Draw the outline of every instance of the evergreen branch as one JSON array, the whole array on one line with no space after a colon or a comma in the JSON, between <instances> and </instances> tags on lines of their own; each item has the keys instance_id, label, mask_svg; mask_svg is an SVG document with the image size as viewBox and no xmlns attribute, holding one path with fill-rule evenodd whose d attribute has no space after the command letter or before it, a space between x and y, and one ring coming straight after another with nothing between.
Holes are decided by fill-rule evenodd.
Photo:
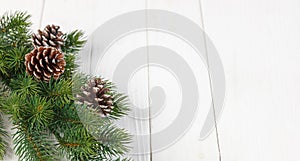
<instances>
[{"instance_id":1,"label":"evergreen branch","mask_svg":"<svg viewBox=\"0 0 300 161\"><path fill-rule=\"evenodd\" d=\"M104 159L101 161L134 161L132 159L126 158L118 158L114 159L108 158L109 159ZM95 159L95 161L96 161L96 160Z\"/></svg>"},{"instance_id":2,"label":"evergreen branch","mask_svg":"<svg viewBox=\"0 0 300 161\"><path fill-rule=\"evenodd\" d=\"M85 41L83 37L84 33L82 31L76 30L69 33L63 35L62 37L64 40L64 44L61 48L61 49L65 54L65 60L66 62L65 71L62 77L67 79L72 77L73 74L75 70L79 67L77 63L76 64L77 54L83 46L85 44L86 40Z\"/></svg>"},{"instance_id":3,"label":"evergreen branch","mask_svg":"<svg viewBox=\"0 0 300 161\"><path fill-rule=\"evenodd\" d=\"M3 159L6 153L6 151L8 147L7 139L8 137L8 133L6 131L3 121L3 114L1 111L0 120L0 160L4 160Z\"/></svg>"},{"instance_id":4,"label":"evergreen branch","mask_svg":"<svg viewBox=\"0 0 300 161\"><path fill-rule=\"evenodd\" d=\"M96 151L92 148L97 143L93 137L94 136L89 135L87 131L85 130L80 130L76 131L77 127L64 132L62 137L59 139L59 149L71 160L88 160L92 157L96 155Z\"/></svg>"},{"instance_id":5,"label":"evergreen branch","mask_svg":"<svg viewBox=\"0 0 300 161\"><path fill-rule=\"evenodd\" d=\"M54 161L58 160L57 157L57 152L55 146L54 141L46 130L44 131L32 131L28 129L28 127L24 124L22 125L17 127L17 131L14 136L14 142L15 146L14 148L18 156L20 161L26 160L27 161Z\"/></svg>"},{"instance_id":6,"label":"evergreen branch","mask_svg":"<svg viewBox=\"0 0 300 161\"><path fill-rule=\"evenodd\" d=\"M78 74L74 74L72 77L72 91L74 96L75 96L83 91L81 89L86 83L87 82L91 79L91 77L85 74L81 73L76 73Z\"/></svg>"},{"instance_id":7,"label":"evergreen branch","mask_svg":"<svg viewBox=\"0 0 300 161\"><path fill-rule=\"evenodd\" d=\"M25 71L24 58L26 54L30 52L30 48L26 48L22 46L20 47L16 47L11 50L8 50L6 53L5 61L7 62L7 68L8 68L10 72L10 76L12 74L17 74Z\"/></svg>"},{"instance_id":8,"label":"evergreen branch","mask_svg":"<svg viewBox=\"0 0 300 161\"><path fill-rule=\"evenodd\" d=\"M57 116L55 121L50 126L51 131L54 133L59 143L59 149L62 154L66 155L69 160L88 160L88 158L96 154L96 152L92 149L92 145L96 143L97 143L93 137L89 133L84 126L80 120L80 119L77 114L76 110L73 105L72 107L68 105L60 109L56 109L56 112Z\"/></svg>"},{"instance_id":9,"label":"evergreen branch","mask_svg":"<svg viewBox=\"0 0 300 161\"><path fill-rule=\"evenodd\" d=\"M35 79L30 76L28 76L25 74L21 74L17 76L17 78L11 80L11 82L9 84L10 88L16 93L20 96L23 97L32 96L36 96L41 90L38 83Z\"/></svg>"},{"instance_id":10,"label":"evergreen branch","mask_svg":"<svg viewBox=\"0 0 300 161\"><path fill-rule=\"evenodd\" d=\"M54 143L46 129L48 128L46 126L53 117L51 117L51 110L46 106L50 105L43 99L36 96L29 97L25 103L24 98L20 96L14 92L13 91L7 99L1 103L2 108L10 115L14 125L17 129L17 133L15 133L13 138L15 146L16 153L19 157L19 160L35 161L38 160L56 160L55 150Z\"/></svg>"},{"instance_id":11,"label":"evergreen branch","mask_svg":"<svg viewBox=\"0 0 300 161\"><path fill-rule=\"evenodd\" d=\"M111 113L110 114L109 118L114 119L119 119L124 116L128 114L129 110L129 104L128 97L125 95L121 93L117 92L117 88L116 87L113 83L108 80L104 80L106 81L106 88L108 88L110 89L110 93L109 94L113 96L113 104L114 108L113 108Z\"/></svg>"},{"instance_id":12,"label":"evergreen branch","mask_svg":"<svg viewBox=\"0 0 300 161\"><path fill-rule=\"evenodd\" d=\"M73 53L73 54L78 52L83 46L86 41L85 42L84 37L83 39L84 34L83 32L79 30L76 30L69 33L63 35L62 37L64 40L64 44L61 48L63 52L68 54L69 53Z\"/></svg>"},{"instance_id":13,"label":"evergreen branch","mask_svg":"<svg viewBox=\"0 0 300 161\"><path fill-rule=\"evenodd\" d=\"M1 82L1 77L0 80L0 99L2 103L2 99L4 99L10 95L10 91L8 87L4 84ZM1 108L1 103L0 106Z\"/></svg>"},{"instance_id":14,"label":"evergreen branch","mask_svg":"<svg viewBox=\"0 0 300 161\"><path fill-rule=\"evenodd\" d=\"M22 55L27 51L29 51L33 48L30 41L29 42L30 36L30 27L31 23L29 21L30 16L25 12L16 12L11 14L7 13L0 18L0 76L5 80L3 81L8 82L12 75L18 72L23 71L24 68Z\"/></svg>"},{"instance_id":15,"label":"evergreen branch","mask_svg":"<svg viewBox=\"0 0 300 161\"><path fill-rule=\"evenodd\" d=\"M25 28L29 27L30 23L29 18L32 17L25 12L16 12L12 14L7 13L2 16L0 20L1 33L3 33L7 32L11 29L15 29L16 27L21 28Z\"/></svg>"},{"instance_id":16,"label":"evergreen branch","mask_svg":"<svg viewBox=\"0 0 300 161\"><path fill-rule=\"evenodd\" d=\"M119 158L114 161L134 161L132 159L128 158L121 158L123 159Z\"/></svg>"},{"instance_id":17,"label":"evergreen branch","mask_svg":"<svg viewBox=\"0 0 300 161\"><path fill-rule=\"evenodd\" d=\"M111 113L110 118L117 119L118 119L128 114L129 110L128 97L126 95L118 93L114 91L113 93L114 103L114 107Z\"/></svg>"},{"instance_id":18,"label":"evergreen branch","mask_svg":"<svg viewBox=\"0 0 300 161\"><path fill-rule=\"evenodd\" d=\"M124 155L125 154L130 151L129 150L130 148L131 147L127 146L131 141L131 136L123 129L117 128L115 125L111 124L112 125L101 126L90 128L89 130L96 139L101 143L102 143L100 148L98 150L100 155L98 156L104 158L103 156L105 156L105 158L111 158Z\"/></svg>"},{"instance_id":19,"label":"evergreen branch","mask_svg":"<svg viewBox=\"0 0 300 161\"><path fill-rule=\"evenodd\" d=\"M49 83L45 82L42 82L40 83L41 91L38 93L42 96L48 99L49 100L51 100L52 104L56 105L56 107L61 107L65 104L69 104L74 99L72 91L72 80L68 79L70 80L60 79L59 81L55 81L52 77Z\"/></svg>"},{"instance_id":20,"label":"evergreen branch","mask_svg":"<svg viewBox=\"0 0 300 161\"><path fill-rule=\"evenodd\" d=\"M49 123L53 120L54 114L53 107L51 103L49 102L44 98L43 98L35 96L27 98L26 107L25 109L24 107L24 111L21 111L22 117L25 123L28 123L28 126L29 130L39 130L49 126Z\"/></svg>"},{"instance_id":21,"label":"evergreen branch","mask_svg":"<svg viewBox=\"0 0 300 161\"><path fill-rule=\"evenodd\" d=\"M75 62L77 58L76 54L70 53L68 54L66 54L64 58L66 62L65 70L62 76L62 78L68 79L72 78L73 75L75 71L78 67L78 66Z\"/></svg>"},{"instance_id":22,"label":"evergreen branch","mask_svg":"<svg viewBox=\"0 0 300 161\"><path fill-rule=\"evenodd\" d=\"M25 101L19 98L21 97L16 93L14 92L10 92L12 93L6 98L2 98L1 101L1 106L4 113L10 116L10 118L13 122L14 125L20 124L22 120L21 114L21 110L25 108Z\"/></svg>"},{"instance_id":23,"label":"evergreen branch","mask_svg":"<svg viewBox=\"0 0 300 161\"><path fill-rule=\"evenodd\" d=\"M7 13L3 15L0 19L0 48L8 49L19 46L26 46L30 48L30 42L28 41L30 37L30 29L31 24L29 20L31 16L29 15L25 12L16 12L12 14Z\"/></svg>"},{"instance_id":24,"label":"evergreen branch","mask_svg":"<svg viewBox=\"0 0 300 161\"><path fill-rule=\"evenodd\" d=\"M24 101L24 97L20 97L18 93L12 92L8 98L1 102L1 106L7 114L9 114L12 121L14 125L17 129L17 132L14 136L14 141L16 153L19 157L19 160L35 161L38 160L56 160L55 150L54 143L50 138L50 136L46 129L49 122L54 117L51 117L51 109L48 108L49 104L43 99L36 96L28 97Z\"/></svg>"},{"instance_id":25,"label":"evergreen branch","mask_svg":"<svg viewBox=\"0 0 300 161\"><path fill-rule=\"evenodd\" d=\"M113 157L117 157L122 155L126 153L130 149L126 146L130 141L130 137L125 130L117 128L113 125L109 119L103 118L98 115L84 106L78 105L74 105L72 106L67 106L58 110L62 110L56 114L58 114L54 123L52 129L60 143L60 148L63 153L67 155L70 160L101 160Z\"/></svg>"},{"instance_id":26,"label":"evergreen branch","mask_svg":"<svg viewBox=\"0 0 300 161\"><path fill-rule=\"evenodd\" d=\"M58 156L66 156L71 160L97 161L101 160L105 161L116 160L114 161L128 160L120 158L129 150L130 135L123 129L120 129L112 123L113 119L117 119L126 114L128 110L127 97L117 93L112 83L107 83L107 88L111 89L110 93L114 98L114 108L111 113L110 117L103 118L95 112L90 110L85 105L75 105L74 103L76 94L78 94L83 83L86 83L91 77L81 74L75 74L77 67L76 61L78 51L82 48L85 42L82 31L76 30L63 35L64 43L61 48L65 55L66 66L64 74L57 80L51 78L50 82L44 82L34 78L35 77L25 75L24 56L33 49L30 40L31 34L29 28L31 24L29 21L30 16L25 12L14 12L16 13L3 15L0 19L0 77L4 83L8 86L11 91L0 87L0 103L1 111L9 115L12 122L17 131L14 136L14 140L16 153L19 157L19 160L34 161L58 160ZM5 133L0 117L0 159L4 155L6 147L5 138ZM52 139L52 132L57 140ZM61 153L56 150L57 146Z\"/></svg>"},{"instance_id":27,"label":"evergreen branch","mask_svg":"<svg viewBox=\"0 0 300 161\"><path fill-rule=\"evenodd\" d=\"M107 118L103 118L93 111L86 108L86 106L82 105L76 105L77 112L84 126L95 139L100 143L95 150L99 152L97 157L101 158L114 157L123 155L127 152L129 151L129 147L126 145L129 144L131 140L131 136L123 129L118 128Z\"/></svg>"},{"instance_id":28,"label":"evergreen branch","mask_svg":"<svg viewBox=\"0 0 300 161\"><path fill-rule=\"evenodd\" d=\"M8 73L7 70L8 72L8 67L7 63L8 63L5 59L5 57L4 52L0 50L0 75L1 77L9 75L8 74Z\"/></svg>"},{"instance_id":29,"label":"evergreen branch","mask_svg":"<svg viewBox=\"0 0 300 161\"><path fill-rule=\"evenodd\" d=\"M6 155L6 150L8 146L8 144L6 140L7 140L8 134L5 129L3 122L3 115L2 111L3 107L2 108L2 103L0 103L1 112L0 115L0 160L3 160L5 153ZM7 87L1 83L0 84L0 102L4 101L2 100L4 99L9 95L9 91Z\"/></svg>"}]
</instances>

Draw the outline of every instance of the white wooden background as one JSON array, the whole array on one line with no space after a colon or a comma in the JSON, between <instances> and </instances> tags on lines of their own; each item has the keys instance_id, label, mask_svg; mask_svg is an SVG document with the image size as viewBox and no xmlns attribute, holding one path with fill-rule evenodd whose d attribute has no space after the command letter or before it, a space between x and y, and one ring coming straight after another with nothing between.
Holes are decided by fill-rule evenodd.
<instances>
[{"instance_id":1,"label":"white wooden background","mask_svg":"<svg viewBox=\"0 0 300 161\"><path fill-rule=\"evenodd\" d=\"M299 154L300 138L300 86L300 0L201 0L202 4L203 20L206 31L217 48L225 69L226 81L226 99L220 123L218 123L223 161L296 161L300 160ZM0 15L6 11L27 10L32 16L33 28L34 32L40 27L53 23L61 25L63 30L68 31L78 28L84 30L88 36L98 27L108 20L120 14L146 8L167 10L186 16L202 27L198 0L148 0L147 6L144 0L44 0L1 0ZM167 149L153 154L153 161L163 161L167 160L178 161L218 161L218 156L215 133L211 134L208 138L202 141L199 140L200 132L210 100L209 94L208 81L203 64L199 63L201 59L192 54L181 52L182 56L189 62L195 72L201 73L197 81L202 82L199 86L201 101L198 117L184 137ZM147 99L138 96L147 93L146 88L137 88L148 83L146 79L136 78L130 83L132 88L137 90L131 92L130 97L137 105L144 106L148 104ZM152 121L152 131L158 131L169 123L168 119L172 118L168 111ZM131 127L135 133L150 133L146 122L137 122L135 127ZM125 45L129 48L135 45L125 40L114 45L115 51ZM157 79L158 75L152 72L150 83L165 82L164 78ZM137 161L150 161L150 155L132 156ZM137 143L141 151L150 144L142 141ZM111 69L100 69L107 77L112 73ZM106 62L112 62L119 57L108 57ZM169 91L170 98L176 97L176 91ZM16 160L15 156L11 155L4 160ZM174 49L178 45L173 44Z\"/></svg>"}]
</instances>

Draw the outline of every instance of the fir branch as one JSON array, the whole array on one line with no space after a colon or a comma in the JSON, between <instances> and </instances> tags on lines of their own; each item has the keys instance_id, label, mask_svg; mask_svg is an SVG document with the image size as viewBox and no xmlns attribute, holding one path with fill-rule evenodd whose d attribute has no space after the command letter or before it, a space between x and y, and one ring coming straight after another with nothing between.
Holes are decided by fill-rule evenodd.
<instances>
[{"instance_id":1,"label":"fir branch","mask_svg":"<svg viewBox=\"0 0 300 161\"><path fill-rule=\"evenodd\" d=\"M31 24L29 20L31 16L29 15L25 12L17 12L13 13L7 13L3 15L0 19L0 48L8 49L19 46L26 46L30 48L30 42L28 41L30 37L30 28Z\"/></svg>"},{"instance_id":2,"label":"fir branch","mask_svg":"<svg viewBox=\"0 0 300 161\"><path fill-rule=\"evenodd\" d=\"M8 146L7 140L8 136L8 133L7 133L3 122L4 118L3 119L3 114L1 111L0 118L0 160L4 160L3 159L6 153Z\"/></svg>"},{"instance_id":3,"label":"fir branch","mask_svg":"<svg viewBox=\"0 0 300 161\"><path fill-rule=\"evenodd\" d=\"M1 81L1 77L0 79L0 100L4 99L10 95L10 91L8 87Z\"/></svg>"},{"instance_id":4,"label":"fir branch","mask_svg":"<svg viewBox=\"0 0 300 161\"><path fill-rule=\"evenodd\" d=\"M101 158L111 158L121 156L129 152L130 146L126 146L131 142L131 136L123 129L117 128L115 125L111 124L112 125L101 126L95 127L90 130L93 136L101 143L101 147L98 150Z\"/></svg>"},{"instance_id":5,"label":"fir branch","mask_svg":"<svg viewBox=\"0 0 300 161\"><path fill-rule=\"evenodd\" d=\"M51 130L55 135L57 139L59 144L59 148L60 152L64 155L66 155L69 160L87 160L91 155L95 155L95 151L93 150L91 145L95 143L97 143L93 137L89 133L84 126L80 120L80 119L77 114L76 109L72 106L68 105L60 109L56 109L56 118L54 122L49 127Z\"/></svg>"},{"instance_id":6,"label":"fir branch","mask_svg":"<svg viewBox=\"0 0 300 161\"><path fill-rule=\"evenodd\" d=\"M22 46L20 47L16 47L11 50L7 50L5 60L7 63L7 67L9 70L10 75L15 74L20 74L25 71L24 58L26 54L30 52L31 49L30 48L26 48Z\"/></svg>"},{"instance_id":7,"label":"fir branch","mask_svg":"<svg viewBox=\"0 0 300 161\"><path fill-rule=\"evenodd\" d=\"M75 62L77 58L76 54L70 53L68 54L66 54L64 58L66 62L65 70L61 77L65 79L69 79L72 78L73 75L75 71L78 67L78 66Z\"/></svg>"},{"instance_id":8,"label":"fir branch","mask_svg":"<svg viewBox=\"0 0 300 161\"><path fill-rule=\"evenodd\" d=\"M41 91L38 93L42 96L46 98L51 101L52 104L56 105L56 107L61 107L65 104L69 104L74 99L72 91L72 80L70 80L60 79L59 81L55 81L52 77L49 83L45 82L42 82L40 83Z\"/></svg>"},{"instance_id":9,"label":"fir branch","mask_svg":"<svg viewBox=\"0 0 300 161\"><path fill-rule=\"evenodd\" d=\"M108 80L105 80L106 84L106 86L105 87L110 89L110 90L109 94L113 96L113 104L114 108L113 108L111 113L110 114L109 118L114 119L119 119L124 116L128 114L129 110L129 101L127 96L121 93L117 92L117 88L113 83Z\"/></svg>"},{"instance_id":10,"label":"fir branch","mask_svg":"<svg viewBox=\"0 0 300 161\"><path fill-rule=\"evenodd\" d=\"M46 130L44 131L33 131L29 130L24 124L22 125L17 127L18 131L15 134L13 139L14 139L15 148L16 153L19 157L20 161L26 160L27 161L54 161L58 160L57 155L57 151L55 147L54 141Z\"/></svg>"},{"instance_id":11,"label":"fir branch","mask_svg":"<svg viewBox=\"0 0 300 161\"><path fill-rule=\"evenodd\" d=\"M53 112L49 107L50 103L43 99L36 96L28 97L28 99L24 99L24 97L20 97L18 93L12 92L9 97L4 100L1 104L1 106L7 114L9 114L12 121L14 125L18 132L14 135L14 141L16 153L19 157L20 160L36 161L37 160L56 160L54 155L55 151L54 143L51 139L49 133L47 133L47 128L48 124L53 117L51 117Z\"/></svg>"},{"instance_id":12,"label":"fir branch","mask_svg":"<svg viewBox=\"0 0 300 161\"><path fill-rule=\"evenodd\" d=\"M5 58L4 51L1 51L0 49L0 74L1 78L5 76L8 76L8 71L7 73L8 69L8 64L7 66L8 63Z\"/></svg>"},{"instance_id":13,"label":"fir branch","mask_svg":"<svg viewBox=\"0 0 300 161\"><path fill-rule=\"evenodd\" d=\"M4 84L0 83L0 103L1 101L0 106L1 110L0 115L0 160L3 160L5 153L6 155L6 149L7 151L8 144L6 140L7 140L8 134L5 129L5 127L3 123L3 108L2 103L3 99L5 99L9 94L9 90Z\"/></svg>"},{"instance_id":14,"label":"fir branch","mask_svg":"<svg viewBox=\"0 0 300 161\"><path fill-rule=\"evenodd\" d=\"M118 94L115 90L113 93L114 103L114 107L111 113L110 118L117 119L118 119L128 114L129 110L128 97L126 95L119 93Z\"/></svg>"},{"instance_id":15,"label":"fir branch","mask_svg":"<svg viewBox=\"0 0 300 161\"><path fill-rule=\"evenodd\" d=\"M41 89L38 82L33 78L31 76L27 76L27 74L19 74L14 80L13 78L9 84L9 87L16 93L20 96L22 97L33 96L37 95L41 90Z\"/></svg>"},{"instance_id":16,"label":"fir branch","mask_svg":"<svg viewBox=\"0 0 300 161\"><path fill-rule=\"evenodd\" d=\"M25 69L22 63L24 58L21 59L22 55L27 51L29 51L33 48L30 41L29 42L30 36L30 28L31 24L29 20L30 16L25 12L17 12L13 13L7 13L3 15L0 19L0 75L6 83L12 76L12 75Z\"/></svg>"},{"instance_id":17,"label":"fir branch","mask_svg":"<svg viewBox=\"0 0 300 161\"><path fill-rule=\"evenodd\" d=\"M64 40L64 45L62 45L61 49L65 55L66 66L65 67L65 71L62 77L67 79L72 77L72 76L77 68L79 67L77 63L76 64L77 54L81 49L85 43L86 41L83 36L84 34L83 32L79 30L76 30L69 33L63 35L62 37Z\"/></svg>"},{"instance_id":18,"label":"fir branch","mask_svg":"<svg viewBox=\"0 0 300 161\"><path fill-rule=\"evenodd\" d=\"M64 132L62 137L59 140L59 149L71 160L87 160L92 157L96 155L96 151L94 151L93 146L93 145L97 144L97 143L93 137L94 136L89 135L87 131L86 130L82 130L76 131L77 128L73 129L71 129Z\"/></svg>"},{"instance_id":19,"label":"fir branch","mask_svg":"<svg viewBox=\"0 0 300 161\"><path fill-rule=\"evenodd\" d=\"M81 73L76 73L78 74L74 74L72 77L72 91L74 96L75 96L83 91L81 89L86 83L87 82L91 79L91 77L85 74Z\"/></svg>"},{"instance_id":20,"label":"fir branch","mask_svg":"<svg viewBox=\"0 0 300 161\"><path fill-rule=\"evenodd\" d=\"M102 161L134 161L132 159L128 158L117 158L115 159L109 158L105 159L100 160ZM96 160L95 159L95 161L96 161Z\"/></svg>"},{"instance_id":21,"label":"fir branch","mask_svg":"<svg viewBox=\"0 0 300 161\"><path fill-rule=\"evenodd\" d=\"M73 106L67 106L58 110L62 110L56 114L58 114L52 128L51 127L60 143L60 148L63 153L67 155L70 160L92 160L97 159L99 160L116 157L120 156L126 153L130 148L126 146L130 141L130 137L126 131L118 128L113 125L109 119L100 117L99 115L83 106L79 105L75 105Z\"/></svg>"},{"instance_id":22,"label":"fir branch","mask_svg":"<svg viewBox=\"0 0 300 161\"><path fill-rule=\"evenodd\" d=\"M65 73L57 80L51 78L50 82L39 81L31 76L27 76L25 72L24 59L24 55L34 48L29 40L31 35L29 28L31 24L29 20L30 16L25 12L17 12L12 14L6 14L0 18L0 76L5 84L10 88L11 92L0 92L0 106L2 111L9 115L17 131L14 136L14 140L16 153L19 157L19 160L34 161L58 160L58 156L66 156L71 160L95 160L99 160L108 161L113 160L120 161L121 156L128 152L129 148L130 136L125 130L119 128L112 123L113 119L117 119L126 114L128 110L127 97L117 93L114 86L108 82L108 88L112 89L110 94L114 97L114 108L110 117L103 118L93 111L88 110L86 106L74 104L74 96L79 93L82 84L87 82L91 77L81 74L74 74L79 65L76 64L77 54L84 44L83 35L82 31L76 30L63 35L64 44L61 48L65 55L66 66L65 67ZM6 143L1 139L5 132L2 127L0 117L0 159L4 154ZM57 143L53 140L51 132L57 138ZM56 147L59 147L61 153L57 153Z\"/></svg>"},{"instance_id":23,"label":"fir branch","mask_svg":"<svg viewBox=\"0 0 300 161\"><path fill-rule=\"evenodd\" d=\"M97 157L101 158L114 157L123 155L127 152L129 151L129 147L127 145L131 140L131 136L123 129L117 128L108 118L104 118L99 115L93 111L89 109L87 109L85 105L75 105L76 109L77 109L77 113L84 126L94 138L95 139L100 143L95 150L96 150L98 155Z\"/></svg>"},{"instance_id":24,"label":"fir branch","mask_svg":"<svg viewBox=\"0 0 300 161\"><path fill-rule=\"evenodd\" d=\"M53 107L51 103L44 98L43 98L35 96L27 98L26 107L22 113L22 117L25 123L29 124L28 125L29 130L36 130L41 131L39 130L44 129L49 126L49 123L53 120L54 114Z\"/></svg>"},{"instance_id":25,"label":"fir branch","mask_svg":"<svg viewBox=\"0 0 300 161\"><path fill-rule=\"evenodd\" d=\"M49 107L47 106L51 105L43 99L36 96L29 97L27 100L17 94L13 92L2 104L3 107L11 117L10 117L17 131L14 135L13 139L14 141L16 153L19 157L19 160L26 160L30 161L43 160L56 160L56 152L53 139L52 140L50 134L47 130L48 123L52 120L51 114L53 113Z\"/></svg>"},{"instance_id":26,"label":"fir branch","mask_svg":"<svg viewBox=\"0 0 300 161\"><path fill-rule=\"evenodd\" d=\"M63 35L62 37L64 40L64 44L61 48L63 52L68 54L69 53L76 53L81 50L81 49L86 41L83 36L84 36L84 32L79 30L76 30L69 33Z\"/></svg>"},{"instance_id":27,"label":"fir branch","mask_svg":"<svg viewBox=\"0 0 300 161\"><path fill-rule=\"evenodd\" d=\"M128 158L119 158L114 161L134 161L132 159Z\"/></svg>"},{"instance_id":28,"label":"fir branch","mask_svg":"<svg viewBox=\"0 0 300 161\"><path fill-rule=\"evenodd\" d=\"M21 123L22 119L21 114L21 109L22 111L25 107L25 101L22 99L20 99L20 96L16 93L12 91L8 97L4 98L2 98L1 102L1 106L4 113L10 116L10 118L13 122L14 125L17 125Z\"/></svg>"}]
</instances>

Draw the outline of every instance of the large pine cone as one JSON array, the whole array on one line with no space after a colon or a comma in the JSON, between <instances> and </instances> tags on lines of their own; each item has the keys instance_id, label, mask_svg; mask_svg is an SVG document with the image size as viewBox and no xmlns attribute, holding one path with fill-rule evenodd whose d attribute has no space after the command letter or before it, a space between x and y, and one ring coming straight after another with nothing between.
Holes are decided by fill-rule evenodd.
<instances>
[{"instance_id":1,"label":"large pine cone","mask_svg":"<svg viewBox=\"0 0 300 161\"><path fill-rule=\"evenodd\" d=\"M37 78L44 81L48 82L50 79L52 75L54 79L58 79L60 76L64 71L66 63L64 59L64 54L59 51L58 49L51 47L38 47L29 53L25 55L25 60L26 70L28 74L33 75Z\"/></svg>"},{"instance_id":2,"label":"large pine cone","mask_svg":"<svg viewBox=\"0 0 300 161\"><path fill-rule=\"evenodd\" d=\"M59 32L60 27L55 25L47 25L42 32L40 29L37 34L33 34L32 37L33 44L35 47L36 48L40 46L50 47L59 48L60 48L61 45L63 45L63 39L60 37L64 34L60 31Z\"/></svg>"},{"instance_id":3,"label":"large pine cone","mask_svg":"<svg viewBox=\"0 0 300 161\"><path fill-rule=\"evenodd\" d=\"M84 104L85 104L90 108L91 108L97 112L102 116L105 117L105 116L109 116L112 111L113 107L113 97L111 93L110 94L110 89L107 81L105 81L100 78L97 78L90 80L89 83L82 87L82 93L77 95L78 101L77 103Z\"/></svg>"}]
</instances>

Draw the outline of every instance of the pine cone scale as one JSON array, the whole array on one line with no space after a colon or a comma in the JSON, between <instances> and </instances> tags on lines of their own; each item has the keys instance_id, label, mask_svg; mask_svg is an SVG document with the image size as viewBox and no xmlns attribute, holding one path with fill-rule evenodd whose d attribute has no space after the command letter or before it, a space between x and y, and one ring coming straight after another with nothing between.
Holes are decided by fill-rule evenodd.
<instances>
[{"instance_id":1,"label":"pine cone scale","mask_svg":"<svg viewBox=\"0 0 300 161\"><path fill-rule=\"evenodd\" d=\"M41 74L36 72L37 71L33 71L33 74L36 78L41 79Z\"/></svg>"},{"instance_id":2,"label":"pine cone scale","mask_svg":"<svg viewBox=\"0 0 300 161\"><path fill-rule=\"evenodd\" d=\"M95 78L87 83L87 85L86 85L81 88L82 92L81 94L77 95L77 102L82 104L82 103L87 105L87 106L93 110L97 111L100 115L104 117L110 115L111 111L112 113L113 105L113 97L110 91L109 87L107 87L107 81L104 81L100 78Z\"/></svg>"},{"instance_id":3,"label":"pine cone scale","mask_svg":"<svg viewBox=\"0 0 300 161\"><path fill-rule=\"evenodd\" d=\"M40 47L33 50L33 51L29 53L25 56L25 60L26 70L28 74L33 75L37 78L44 81L49 81L52 75L54 79L58 79L60 75L64 72L65 63L64 56L58 49L51 47Z\"/></svg>"},{"instance_id":4,"label":"pine cone scale","mask_svg":"<svg viewBox=\"0 0 300 161\"><path fill-rule=\"evenodd\" d=\"M35 69L38 73L42 73L42 69L41 71L39 67L36 63L35 68Z\"/></svg>"},{"instance_id":5,"label":"pine cone scale","mask_svg":"<svg viewBox=\"0 0 300 161\"><path fill-rule=\"evenodd\" d=\"M32 73L33 69L30 64L29 62L25 62L26 68L28 68L27 72L31 75L34 74Z\"/></svg>"},{"instance_id":6,"label":"pine cone scale","mask_svg":"<svg viewBox=\"0 0 300 161\"><path fill-rule=\"evenodd\" d=\"M63 39L60 37L64 34L60 31L59 32L60 27L59 26L51 25L47 25L42 32L40 29L37 34L33 34L32 37L32 41L34 46L37 47L43 46L47 47L51 47L60 48L61 45L63 45Z\"/></svg>"},{"instance_id":7,"label":"pine cone scale","mask_svg":"<svg viewBox=\"0 0 300 161\"><path fill-rule=\"evenodd\" d=\"M36 64L36 58L35 57L31 57L31 64Z\"/></svg>"}]
</instances>

